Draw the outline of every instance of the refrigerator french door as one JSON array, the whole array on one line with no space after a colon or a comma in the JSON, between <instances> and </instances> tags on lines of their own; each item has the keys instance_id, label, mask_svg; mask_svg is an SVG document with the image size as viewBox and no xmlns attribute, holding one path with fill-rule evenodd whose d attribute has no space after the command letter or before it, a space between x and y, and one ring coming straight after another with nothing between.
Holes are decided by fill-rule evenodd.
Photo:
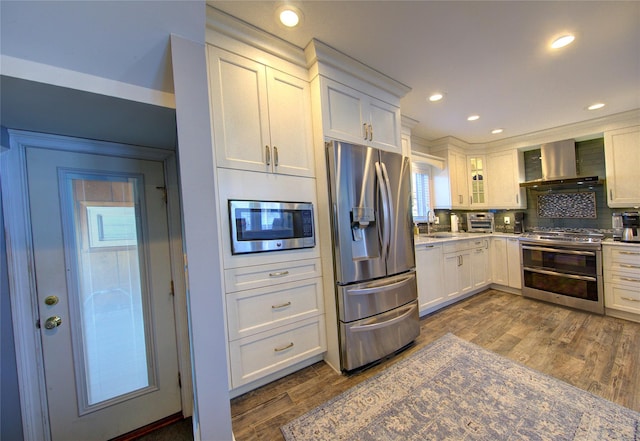
<instances>
[{"instance_id":1,"label":"refrigerator french door","mask_svg":"<svg viewBox=\"0 0 640 441\"><path fill-rule=\"evenodd\" d=\"M419 334L419 323L411 210L410 161L401 155L365 146L334 141L327 143L327 160L333 233L334 262L342 370L351 371L390 355L413 341Z\"/></svg>"}]
</instances>

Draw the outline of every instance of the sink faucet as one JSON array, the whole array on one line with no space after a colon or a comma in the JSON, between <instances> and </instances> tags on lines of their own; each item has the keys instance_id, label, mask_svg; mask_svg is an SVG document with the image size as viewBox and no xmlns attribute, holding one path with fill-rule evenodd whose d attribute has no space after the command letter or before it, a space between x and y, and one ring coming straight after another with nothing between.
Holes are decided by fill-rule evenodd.
<instances>
[{"instance_id":1,"label":"sink faucet","mask_svg":"<svg viewBox=\"0 0 640 441\"><path fill-rule=\"evenodd\" d=\"M430 235L431 233L431 223L432 225L431 218L431 210L428 210L427 213L427 234Z\"/></svg>"}]
</instances>

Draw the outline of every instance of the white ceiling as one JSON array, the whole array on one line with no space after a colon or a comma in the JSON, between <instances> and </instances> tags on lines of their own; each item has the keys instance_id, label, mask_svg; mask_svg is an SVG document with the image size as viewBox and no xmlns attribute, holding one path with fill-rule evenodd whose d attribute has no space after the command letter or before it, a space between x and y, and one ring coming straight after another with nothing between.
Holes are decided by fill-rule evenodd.
<instances>
[{"instance_id":1,"label":"white ceiling","mask_svg":"<svg viewBox=\"0 0 640 441\"><path fill-rule=\"evenodd\" d=\"M292 1L304 14L302 25L291 31L275 22L275 11L284 1L207 1L210 5L302 48L314 37L413 89L401 100L402 113L420 122L412 133L428 141L452 135L469 143L484 143L640 108L640 1L323 1ZM565 48L552 53L547 47L551 39L564 31L576 34L576 42ZM445 100L431 104L427 99L434 91L445 91ZM602 110L586 111L587 106L599 100L607 104ZM474 113L480 115L479 121L469 122L465 118ZM489 131L499 127L505 129L501 135L492 135Z\"/></svg>"}]
</instances>

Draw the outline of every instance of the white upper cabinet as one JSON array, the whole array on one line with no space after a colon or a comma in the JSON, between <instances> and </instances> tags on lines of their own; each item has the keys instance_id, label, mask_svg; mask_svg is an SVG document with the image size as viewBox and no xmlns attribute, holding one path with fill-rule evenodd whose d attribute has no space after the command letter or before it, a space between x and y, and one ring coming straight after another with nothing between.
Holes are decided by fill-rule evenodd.
<instances>
[{"instance_id":1,"label":"white upper cabinet","mask_svg":"<svg viewBox=\"0 0 640 441\"><path fill-rule=\"evenodd\" d=\"M450 150L446 154L447 161L445 169L434 175L434 208L442 209L446 208L451 209L458 209L469 208L470 204L467 165L467 155ZM437 154L442 155L439 151Z\"/></svg>"},{"instance_id":2,"label":"white upper cabinet","mask_svg":"<svg viewBox=\"0 0 640 441\"><path fill-rule=\"evenodd\" d=\"M604 137L605 153L607 197L608 206L613 208L638 206L640 202L640 185L638 181L638 172L640 168L640 125L617 130L606 132Z\"/></svg>"},{"instance_id":3,"label":"white upper cabinet","mask_svg":"<svg viewBox=\"0 0 640 441\"><path fill-rule=\"evenodd\" d=\"M324 132L325 136L353 143L368 145L386 150L401 152L401 125L400 108L365 94L328 78L322 77L320 83L323 105L322 104Z\"/></svg>"},{"instance_id":4,"label":"white upper cabinet","mask_svg":"<svg viewBox=\"0 0 640 441\"><path fill-rule=\"evenodd\" d=\"M482 155L467 156L469 187L469 194L470 208L473 209L484 208L488 206L488 202L486 186L487 186L486 173L486 157Z\"/></svg>"},{"instance_id":5,"label":"white upper cabinet","mask_svg":"<svg viewBox=\"0 0 640 441\"><path fill-rule=\"evenodd\" d=\"M524 165L519 157L520 153L516 150L511 150L503 152L487 154L487 170L488 206L494 209L502 209L525 208L527 204L526 195L526 190L518 185L524 181Z\"/></svg>"},{"instance_id":6,"label":"white upper cabinet","mask_svg":"<svg viewBox=\"0 0 640 441\"><path fill-rule=\"evenodd\" d=\"M402 153L401 133L402 129L402 120L400 110L400 101L411 89L407 86L359 62L351 56L343 53L314 38L304 50L311 84L314 115L314 126L318 137L315 142L322 142L331 139L378 148L384 150Z\"/></svg>"},{"instance_id":7,"label":"white upper cabinet","mask_svg":"<svg viewBox=\"0 0 640 441\"><path fill-rule=\"evenodd\" d=\"M242 56L208 45L209 74L214 140L217 165L221 167L310 177L314 176L312 120L309 83L301 79Z\"/></svg>"}]
</instances>

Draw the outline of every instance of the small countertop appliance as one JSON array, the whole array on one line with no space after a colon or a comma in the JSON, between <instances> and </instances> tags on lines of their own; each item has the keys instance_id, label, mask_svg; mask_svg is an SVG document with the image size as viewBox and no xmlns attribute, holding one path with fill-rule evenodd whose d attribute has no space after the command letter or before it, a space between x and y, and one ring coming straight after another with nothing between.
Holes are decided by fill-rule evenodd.
<instances>
[{"instance_id":1,"label":"small countertop appliance","mask_svg":"<svg viewBox=\"0 0 640 441\"><path fill-rule=\"evenodd\" d=\"M622 231L621 242L640 242L640 212L625 212L621 214L622 220Z\"/></svg>"},{"instance_id":2,"label":"small countertop appliance","mask_svg":"<svg viewBox=\"0 0 640 441\"><path fill-rule=\"evenodd\" d=\"M477 212L475 213L467 213L467 226L468 232L494 233L494 214L489 212Z\"/></svg>"}]
</instances>

